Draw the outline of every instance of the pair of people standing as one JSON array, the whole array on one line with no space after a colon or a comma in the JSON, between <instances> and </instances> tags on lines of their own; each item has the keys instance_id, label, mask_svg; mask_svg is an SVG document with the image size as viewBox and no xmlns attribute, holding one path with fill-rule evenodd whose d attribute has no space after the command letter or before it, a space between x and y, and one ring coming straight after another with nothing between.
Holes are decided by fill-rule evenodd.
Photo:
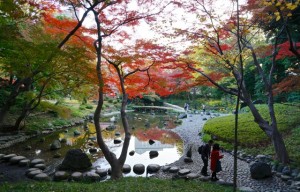
<instances>
[{"instance_id":1,"label":"pair of people standing","mask_svg":"<svg viewBox=\"0 0 300 192\"><path fill-rule=\"evenodd\" d=\"M220 153L220 147L218 143L213 144L213 140L209 140L209 142L203 146L201 156L201 158L204 164L203 168L202 166L201 174L205 176L209 176L207 172L208 164L208 160L210 157L211 161L210 168L212 172L211 179L211 180L215 181L218 180L216 173L222 171L220 159L224 157ZM211 146L213 146L212 152L211 150Z\"/></svg>"},{"instance_id":2,"label":"pair of people standing","mask_svg":"<svg viewBox=\"0 0 300 192\"><path fill-rule=\"evenodd\" d=\"M186 103L184 105L184 110L187 112L189 109L189 105L190 104Z\"/></svg>"}]
</instances>

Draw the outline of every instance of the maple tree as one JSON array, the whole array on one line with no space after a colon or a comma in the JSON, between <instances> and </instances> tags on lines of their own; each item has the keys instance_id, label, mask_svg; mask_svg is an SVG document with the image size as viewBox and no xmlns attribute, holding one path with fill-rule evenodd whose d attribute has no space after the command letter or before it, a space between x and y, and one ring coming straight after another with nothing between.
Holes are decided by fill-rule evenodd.
<instances>
[{"instance_id":1,"label":"maple tree","mask_svg":"<svg viewBox=\"0 0 300 192\"><path fill-rule=\"evenodd\" d=\"M39 105L42 98L52 98L57 94L66 95L71 93L73 89L78 89L80 86L91 85L91 70L89 62L93 59L87 51L79 45L75 43L71 44L63 49L57 50L57 44L59 43L58 34L48 31L46 26L43 20L47 14L54 12L54 6L45 3L43 8L39 5L28 1L27 3L31 6L30 10L33 10L35 14L31 13L28 17L23 18L24 14L10 16L10 9L5 9L5 6L1 8L7 12L2 12L7 17L1 17L2 21L1 34L1 46L4 50L1 54L1 69L12 78L11 83L7 85L6 89L9 94L0 111L1 116L0 123L1 125L5 117L11 106L15 104L16 99L21 97L23 99L22 108L18 118L17 118L13 129L18 130L21 123L29 114L33 110ZM27 1L22 1L17 5L21 6ZM39 15L39 17L31 17L31 15ZM21 9L26 13L26 9ZM8 29L12 33L7 33ZM14 21L10 20L14 17Z\"/></svg>"},{"instance_id":2,"label":"maple tree","mask_svg":"<svg viewBox=\"0 0 300 192\"><path fill-rule=\"evenodd\" d=\"M170 2L148 1L133 1L121 0L119 1L97 1L93 2L87 1L61 1L64 3L72 7L78 22L65 37L62 41L62 43L68 42L74 36L76 36L77 31L82 29L82 25L90 12L94 20L94 26L86 32L97 38L88 46L92 45L95 51L97 60L96 65L96 72L98 80L98 104L94 114L94 122L97 135L97 142L107 160L111 166L112 172L111 179L117 179L122 177L122 167L126 159L128 147L130 139L130 133L128 127L128 122L126 116L125 109L128 97L127 89L126 87L130 85L125 84L125 79L131 80L131 83L137 83L135 78L130 79L129 75L139 72L147 71L150 67L140 59L132 57L129 53L132 62L126 62L126 66L128 70L134 70L126 74L128 71L123 70L121 63L128 60L128 55L122 56L123 52L110 45L121 45L125 44L127 39L133 35L128 33L128 28L132 28L139 24L139 20L144 19L147 23L155 20L154 16L160 13ZM115 85L121 92L122 96L121 117L124 129L125 135L122 151L120 157L117 158L115 154L109 150L102 137L101 129L99 121L105 94L107 94L115 89L112 85ZM119 55L119 57L113 57L109 51L111 48L117 50L114 55ZM80 18L77 14L79 10L83 10L84 12ZM139 95L132 88L131 95ZM105 58L105 61L110 65L106 65L102 58ZM141 68L137 65L143 65L146 64L146 66L141 66ZM147 49L145 45L143 49ZM140 77L138 74L136 77Z\"/></svg>"},{"instance_id":3,"label":"maple tree","mask_svg":"<svg viewBox=\"0 0 300 192\"><path fill-rule=\"evenodd\" d=\"M199 19L195 21L191 28L185 29L176 29L177 35L184 35L187 39L192 41L197 45L199 50L188 56L182 56L184 61L189 67L209 80L215 86L224 92L233 95L238 96L240 88L241 91L240 98L250 109L253 115L254 120L272 141L275 149L276 157L280 162L286 163L290 162L288 156L283 139L277 128L277 122L274 110L274 102L272 84L273 73L276 66L278 51L280 32L273 34L274 40L269 42L269 47L263 44L255 43L260 46L253 47L252 42L257 42L265 40L256 38L261 29L257 25L258 20L254 19L246 14L248 9L237 8L241 12L233 11L226 14L230 16L224 19L217 10L213 2L208 0L197 0L183 5L189 12L193 12L197 15ZM269 111L269 120L263 118L253 103L251 96L248 91L243 78L244 72L244 65L249 65L252 64L258 72L263 83L268 103ZM236 87L227 87L222 85L213 79L208 73L212 71L222 73L227 77L235 79L236 83ZM269 71L263 71L259 58L267 57L271 57L271 66ZM251 1L251 3L258 3L258 1ZM261 52L262 48L268 50ZM236 7L235 2L232 7Z\"/></svg>"}]
</instances>

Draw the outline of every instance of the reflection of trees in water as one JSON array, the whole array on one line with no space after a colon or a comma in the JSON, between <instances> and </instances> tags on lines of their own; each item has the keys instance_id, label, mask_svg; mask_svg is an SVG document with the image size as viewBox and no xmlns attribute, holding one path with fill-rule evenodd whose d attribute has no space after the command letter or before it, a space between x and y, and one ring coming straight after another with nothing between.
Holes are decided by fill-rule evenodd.
<instances>
[{"instance_id":1,"label":"reflection of trees in water","mask_svg":"<svg viewBox=\"0 0 300 192\"><path fill-rule=\"evenodd\" d=\"M180 138L177 134L173 132L168 130L164 130L156 128L149 128L151 129L142 130L140 129L135 131L135 135L139 140L143 141L147 141L150 139L154 140L158 140L162 143L169 144L173 144L180 140Z\"/></svg>"}]
</instances>

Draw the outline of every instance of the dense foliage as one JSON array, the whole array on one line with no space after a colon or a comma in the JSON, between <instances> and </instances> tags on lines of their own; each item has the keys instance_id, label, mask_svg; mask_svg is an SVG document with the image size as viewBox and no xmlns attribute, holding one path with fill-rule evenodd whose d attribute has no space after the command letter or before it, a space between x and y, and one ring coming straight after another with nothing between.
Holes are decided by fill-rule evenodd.
<instances>
[{"instance_id":1,"label":"dense foliage","mask_svg":"<svg viewBox=\"0 0 300 192\"><path fill-rule=\"evenodd\" d=\"M243 147L264 147L270 144L271 142L263 132L253 120L253 117L248 108L243 108L241 113L239 115L239 124L238 135L239 145ZM230 144L232 143L234 138L232 133L234 128L234 115L229 115L227 116L215 118L208 120L203 129L204 133L215 136L218 140ZM285 135L290 134L293 129L299 124L300 118L298 114L300 114L300 110L299 107L285 104L276 104L275 107L276 115L280 132ZM267 116L268 111L266 105L258 105L257 107L263 116Z\"/></svg>"}]
</instances>

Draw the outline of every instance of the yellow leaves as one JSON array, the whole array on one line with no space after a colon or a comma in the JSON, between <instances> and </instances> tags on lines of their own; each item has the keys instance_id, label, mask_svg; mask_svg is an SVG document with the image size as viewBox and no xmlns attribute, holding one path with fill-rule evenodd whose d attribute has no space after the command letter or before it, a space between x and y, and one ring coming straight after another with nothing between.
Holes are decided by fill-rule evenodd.
<instances>
[{"instance_id":1,"label":"yellow leaves","mask_svg":"<svg viewBox=\"0 0 300 192\"><path fill-rule=\"evenodd\" d=\"M275 14L276 20L277 21L279 21L281 17L280 18L280 13L278 12L273 13Z\"/></svg>"},{"instance_id":2,"label":"yellow leaves","mask_svg":"<svg viewBox=\"0 0 300 192\"><path fill-rule=\"evenodd\" d=\"M274 5L278 7L282 5L281 2L278 2Z\"/></svg>"},{"instance_id":3,"label":"yellow leaves","mask_svg":"<svg viewBox=\"0 0 300 192\"><path fill-rule=\"evenodd\" d=\"M295 4L291 3L287 3L286 5L287 9L292 10L296 9L299 4L299 2L298 0Z\"/></svg>"},{"instance_id":4,"label":"yellow leaves","mask_svg":"<svg viewBox=\"0 0 300 192\"><path fill-rule=\"evenodd\" d=\"M269 18L272 19L276 19L274 20L279 21L280 19L284 19L281 17L290 17L294 14L292 12L298 7L300 6L300 0L292 1L285 1L267 0L263 0L261 3L262 6L266 9L274 12L273 18ZM276 11L277 10L279 11Z\"/></svg>"},{"instance_id":5,"label":"yellow leaves","mask_svg":"<svg viewBox=\"0 0 300 192\"><path fill-rule=\"evenodd\" d=\"M272 4L272 2L266 1L264 1L263 4L265 6L271 6Z\"/></svg>"}]
</instances>

